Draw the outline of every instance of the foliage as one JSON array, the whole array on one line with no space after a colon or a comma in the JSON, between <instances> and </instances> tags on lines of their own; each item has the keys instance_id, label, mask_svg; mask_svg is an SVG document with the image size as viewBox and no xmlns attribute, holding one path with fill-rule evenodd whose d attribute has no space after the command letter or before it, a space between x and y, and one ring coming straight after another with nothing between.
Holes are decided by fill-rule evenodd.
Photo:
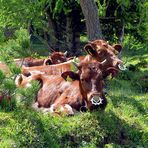
<instances>
[{"instance_id":1,"label":"foliage","mask_svg":"<svg viewBox=\"0 0 148 148\"><path fill-rule=\"evenodd\" d=\"M15 58L22 57L26 57L32 55L33 55L33 51L31 49L30 37L26 29L19 29L21 30L16 30L14 34L14 37L10 39L1 45L1 49L0 51L1 55L2 55L4 56L0 56L0 58L1 60L7 62L5 63L9 63L13 61L12 59Z\"/></svg>"},{"instance_id":2,"label":"foliage","mask_svg":"<svg viewBox=\"0 0 148 148\"><path fill-rule=\"evenodd\" d=\"M52 147L72 147L90 147L108 147L106 148L115 147L146 147L148 143L147 138L147 120L146 116L148 92L143 89L141 90L142 77L146 78L145 76L147 73L147 67L142 67L137 65L137 64L142 61L138 58L147 56L147 52L142 53L141 47L146 48L143 44L139 42L139 45L132 47L135 43L136 39L131 39L131 37L127 36L124 45L126 45L123 51L123 60L127 60L127 66L129 66L128 70L120 73L118 77L114 79L107 82L107 96L108 103L107 107L104 112L100 110L89 112L83 112L79 113L72 117L60 117L52 116L49 114L45 115L42 113L35 111L29 107L34 93L33 90L37 91L38 84L33 84L32 88L21 90L23 96L16 96L23 100L20 104L16 106L14 111L9 112L0 112L0 144L5 147ZM1 73L1 79L5 79L5 75ZM138 70L134 67L138 66ZM135 84L138 82L140 85Z\"/></svg>"},{"instance_id":3,"label":"foliage","mask_svg":"<svg viewBox=\"0 0 148 148\"><path fill-rule=\"evenodd\" d=\"M33 25L34 29L40 33L33 34L39 37L40 41L42 40L43 30L50 34L47 16L47 10L51 12L52 19L56 20L62 14L68 15L74 7L79 5L79 1L66 0L68 1L60 0L56 1L52 0L33 0L29 1L19 0L0 0L0 60L5 62L8 66L10 70L9 74L0 71L0 143L1 147L67 147L95 148L96 147L147 147L148 144L147 137L148 130L146 113L147 109L148 87L148 77L147 72L148 61L147 46L145 42L147 39L147 16L146 12L148 4L145 0L143 1L137 0L133 1L114 0L117 4L117 6L113 12L115 17L124 20L125 26L125 33L123 45L124 47L122 54L123 60L126 62L127 70L121 73L114 79L107 82L107 96L108 104L104 112L99 110L91 112L79 113L72 117L54 117L49 114L45 115L32 109L31 105L40 86L37 82L33 82L31 88L17 89L14 82L16 75L20 72L20 68L13 62L14 58L30 56L38 56L31 48L40 48L44 49L39 42L37 45L33 36L30 36L27 30L28 26ZM97 1L99 12L99 16L105 16L107 8L112 1L103 0ZM6 36L4 32L8 29L13 29L11 36ZM114 35L112 41L117 42L118 40L112 32L108 31L110 38ZM84 30L82 30L83 36L81 34L81 38L84 42L88 41L84 35ZM101 26L105 28L105 24Z\"/></svg>"},{"instance_id":4,"label":"foliage","mask_svg":"<svg viewBox=\"0 0 148 148\"><path fill-rule=\"evenodd\" d=\"M16 30L13 37L9 39L4 43L1 45L0 54L1 52L0 59L0 60L4 62L9 69L9 71L6 75L4 72L0 71L0 109L3 110L7 111L14 110L16 107L16 96L17 88L16 88L14 80L15 80L16 76L17 75L21 72L20 67L16 65L15 61L14 63L14 58L30 56L33 52L31 51L30 38L27 31L24 29L19 29L21 30ZM30 93L34 94L35 91L32 91L37 87L34 87L34 88ZM29 93L28 94L29 96Z\"/></svg>"},{"instance_id":5,"label":"foliage","mask_svg":"<svg viewBox=\"0 0 148 148\"><path fill-rule=\"evenodd\" d=\"M34 102L35 98L40 86L38 82L35 81L31 83L31 87L27 88L19 88L17 91L18 95L19 93L19 99L20 97L19 101L19 105L25 107L26 108L30 108L31 107L33 102Z\"/></svg>"},{"instance_id":6,"label":"foliage","mask_svg":"<svg viewBox=\"0 0 148 148\"><path fill-rule=\"evenodd\" d=\"M99 12L98 10L98 14L100 18L101 16L104 17L105 17L106 10L107 6L107 0L103 0L103 4L101 4L100 0L95 1L97 2Z\"/></svg>"},{"instance_id":7,"label":"foliage","mask_svg":"<svg viewBox=\"0 0 148 148\"><path fill-rule=\"evenodd\" d=\"M133 35L138 39L143 40L141 41L146 41L147 39L147 34L148 32L147 27L148 23L147 25L148 18L147 11L146 11L148 7L148 2L144 0L145 1L137 0L136 2L134 1L125 0L127 1L119 0L117 0L117 1L122 12L117 14L118 17L122 17L124 20L125 25L126 23L126 32L127 32ZM118 9L117 10L118 12Z\"/></svg>"},{"instance_id":8,"label":"foliage","mask_svg":"<svg viewBox=\"0 0 148 148\"><path fill-rule=\"evenodd\" d=\"M15 109L16 105L15 94L16 87L14 83L14 80L10 78L12 77L6 77L4 73L0 70L0 110L10 111Z\"/></svg>"}]
</instances>

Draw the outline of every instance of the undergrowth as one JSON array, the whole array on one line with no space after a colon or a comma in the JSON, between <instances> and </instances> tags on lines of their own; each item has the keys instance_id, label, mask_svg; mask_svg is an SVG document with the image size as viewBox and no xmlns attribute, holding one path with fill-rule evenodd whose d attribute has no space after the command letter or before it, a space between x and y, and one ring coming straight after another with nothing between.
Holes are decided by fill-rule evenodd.
<instances>
[{"instance_id":1,"label":"undergrowth","mask_svg":"<svg viewBox=\"0 0 148 148\"><path fill-rule=\"evenodd\" d=\"M5 109L5 105L1 105L0 114L0 147L4 148L15 147L31 147L35 148L42 147L56 148L65 147L69 147L77 148L75 147L86 148L95 148L100 147L111 148L118 147L116 148L125 147L148 147L148 129L147 122L148 124L147 111L148 105L147 101L148 95L148 55L146 51L146 47L142 50L141 44L136 47L131 44L127 44L125 41L125 47L122 56L124 61L126 61L127 70L122 72L115 78L107 82L107 96L108 104L104 112L100 110L91 112L79 113L74 116L70 117L61 117L53 116L49 114L45 115L30 108L29 105L32 100L29 98L35 97L32 92L37 91L38 87L34 87L31 91L27 90L17 90L21 95L17 96L17 94L14 99L15 100L12 111ZM19 105L18 98L23 98ZM5 76L1 74L1 78L5 80ZM34 85L38 86L37 84Z\"/></svg>"}]
</instances>

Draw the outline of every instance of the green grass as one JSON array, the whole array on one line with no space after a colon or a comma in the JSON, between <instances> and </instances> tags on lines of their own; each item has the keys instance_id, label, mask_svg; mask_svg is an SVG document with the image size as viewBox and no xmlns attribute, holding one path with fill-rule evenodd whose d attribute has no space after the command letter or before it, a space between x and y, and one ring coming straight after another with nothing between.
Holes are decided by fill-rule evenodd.
<instances>
[{"instance_id":1,"label":"green grass","mask_svg":"<svg viewBox=\"0 0 148 148\"><path fill-rule=\"evenodd\" d=\"M56 148L63 147L70 148L72 147L89 148L106 147L104 148L137 147L148 147L148 118L147 113L148 105L147 101L148 97L148 85L147 80L148 70L147 65L148 59L148 55L145 51L145 53L129 51L125 51L123 54L123 59L128 61L127 66L131 69L120 73L118 77L108 81L107 84L108 95L107 96L108 104L105 111L96 111L76 114L75 116L71 117L56 117L49 115L44 115L31 109L23 107L24 106L18 107L12 111L0 111L0 147L4 148L17 147L38 147L47 147ZM145 60L147 62L142 63L141 59Z\"/></svg>"}]
</instances>

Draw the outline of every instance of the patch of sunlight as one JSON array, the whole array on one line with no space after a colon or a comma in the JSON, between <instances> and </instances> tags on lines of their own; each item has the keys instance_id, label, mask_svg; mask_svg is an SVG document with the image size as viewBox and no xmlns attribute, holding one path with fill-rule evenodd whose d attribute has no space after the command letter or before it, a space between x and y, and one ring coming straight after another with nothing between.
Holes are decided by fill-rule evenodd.
<instances>
[{"instance_id":1,"label":"patch of sunlight","mask_svg":"<svg viewBox=\"0 0 148 148\"><path fill-rule=\"evenodd\" d=\"M4 148L16 147L16 144L14 140L6 138L7 139L1 139L0 142L1 147Z\"/></svg>"},{"instance_id":2,"label":"patch of sunlight","mask_svg":"<svg viewBox=\"0 0 148 148\"><path fill-rule=\"evenodd\" d=\"M80 37L80 41L83 42L87 42L88 41L88 37L83 35L81 36Z\"/></svg>"},{"instance_id":3,"label":"patch of sunlight","mask_svg":"<svg viewBox=\"0 0 148 148\"><path fill-rule=\"evenodd\" d=\"M120 97L124 97L123 98L128 96L132 96L134 92L133 91L130 87L115 87L117 88L112 88L109 90L109 94L112 96Z\"/></svg>"}]
</instances>

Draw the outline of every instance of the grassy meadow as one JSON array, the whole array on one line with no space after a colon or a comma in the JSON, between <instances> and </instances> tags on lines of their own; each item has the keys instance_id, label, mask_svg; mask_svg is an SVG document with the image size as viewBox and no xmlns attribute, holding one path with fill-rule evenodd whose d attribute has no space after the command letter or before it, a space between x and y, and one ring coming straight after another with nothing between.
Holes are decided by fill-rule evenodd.
<instances>
[{"instance_id":1,"label":"grassy meadow","mask_svg":"<svg viewBox=\"0 0 148 148\"><path fill-rule=\"evenodd\" d=\"M3 148L19 147L38 148L42 147L57 148L63 147L66 148L99 148L103 147L107 148L134 147L144 148L148 147L148 115L147 117L148 102L148 53L146 48L141 51L141 48L129 48L126 43L122 53L122 58L125 63L128 70L121 72L116 78L107 80L107 96L108 104L105 111L98 110L91 112L83 112L79 113L74 116L70 117L59 117L51 116L50 114L46 115L35 111L29 107L26 107L13 102L16 105L13 110L4 109L1 106L0 111L0 147ZM11 102L5 104L11 106Z\"/></svg>"}]
</instances>

